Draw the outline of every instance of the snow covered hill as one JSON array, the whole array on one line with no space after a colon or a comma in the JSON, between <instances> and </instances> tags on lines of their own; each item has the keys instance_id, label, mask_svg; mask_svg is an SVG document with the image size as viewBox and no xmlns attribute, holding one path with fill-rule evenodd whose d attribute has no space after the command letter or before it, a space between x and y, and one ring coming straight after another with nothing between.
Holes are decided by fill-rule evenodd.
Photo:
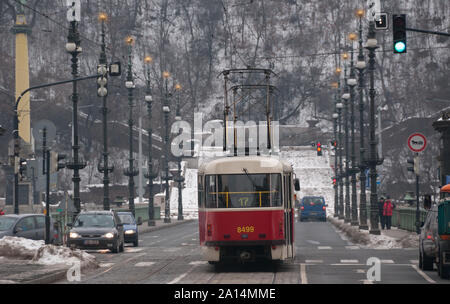
<instances>
[{"instance_id":1,"label":"snow covered hill","mask_svg":"<svg viewBox=\"0 0 450 304\"><path fill-rule=\"evenodd\" d=\"M300 182L300 187L299 196L300 200L304 196L323 196L328 206L328 212L333 212L334 208L334 191L332 183L332 178L334 174L329 161L329 154L327 150L323 150L323 155L318 157L315 149L309 146L304 147L283 147L280 154L281 158L286 160L292 164L296 175Z\"/></svg>"}]
</instances>

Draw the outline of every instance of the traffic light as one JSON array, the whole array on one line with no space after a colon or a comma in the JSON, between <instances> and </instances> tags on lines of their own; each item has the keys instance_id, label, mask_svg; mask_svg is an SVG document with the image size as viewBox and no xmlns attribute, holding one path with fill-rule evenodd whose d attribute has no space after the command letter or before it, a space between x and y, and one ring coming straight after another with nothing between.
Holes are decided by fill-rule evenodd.
<instances>
[{"instance_id":1,"label":"traffic light","mask_svg":"<svg viewBox=\"0 0 450 304\"><path fill-rule=\"evenodd\" d=\"M337 179L334 177L332 182L334 186L335 184L336 186Z\"/></svg>"},{"instance_id":2,"label":"traffic light","mask_svg":"<svg viewBox=\"0 0 450 304\"><path fill-rule=\"evenodd\" d=\"M375 19L375 29L380 30L387 30L388 28L388 23L387 14L385 13L381 13L377 15Z\"/></svg>"},{"instance_id":3,"label":"traffic light","mask_svg":"<svg viewBox=\"0 0 450 304\"><path fill-rule=\"evenodd\" d=\"M317 148L317 156L322 156L322 150L321 143L319 142L316 144Z\"/></svg>"},{"instance_id":4,"label":"traffic light","mask_svg":"<svg viewBox=\"0 0 450 304\"><path fill-rule=\"evenodd\" d=\"M419 160L417 156L413 158L415 159L407 159L407 163L411 165L407 167L407 169L408 171L413 172L417 175L419 175Z\"/></svg>"},{"instance_id":5,"label":"traffic light","mask_svg":"<svg viewBox=\"0 0 450 304\"><path fill-rule=\"evenodd\" d=\"M23 158L20 158L19 163L19 173L21 176L21 180L26 176L27 166L27 160Z\"/></svg>"},{"instance_id":6,"label":"traffic light","mask_svg":"<svg viewBox=\"0 0 450 304\"><path fill-rule=\"evenodd\" d=\"M396 53L405 53L407 52L406 31L406 15L404 14L394 14L393 17L393 52Z\"/></svg>"},{"instance_id":7,"label":"traffic light","mask_svg":"<svg viewBox=\"0 0 450 304\"><path fill-rule=\"evenodd\" d=\"M97 73L103 75L97 78L97 94L99 97L103 97L107 96L108 91L107 90L107 74L108 70L106 64L99 64L97 67Z\"/></svg>"},{"instance_id":8,"label":"traffic light","mask_svg":"<svg viewBox=\"0 0 450 304\"><path fill-rule=\"evenodd\" d=\"M62 160L66 159L66 154L62 154L54 152L51 152L51 162L50 164L52 169L49 171L52 173L56 172L66 167L66 164L63 162L59 162Z\"/></svg>"}]
</instances>

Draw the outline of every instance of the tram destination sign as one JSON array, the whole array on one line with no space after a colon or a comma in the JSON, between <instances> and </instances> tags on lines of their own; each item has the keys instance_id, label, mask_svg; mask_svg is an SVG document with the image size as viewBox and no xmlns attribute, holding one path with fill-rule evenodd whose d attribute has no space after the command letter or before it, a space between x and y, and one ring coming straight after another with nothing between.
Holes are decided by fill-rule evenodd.
<instances>
[{"instance_id":1,"label":"tram destination sign","mask_svg":"<svg viewBox=\"0 0 450 304\"><path fill-rule=\"evenodd\" d=\"M408 137L408 141L407 141L409 149L412 151L417 153L422 151L425 150L427 142L426 138L423 134L419 133L413 133Z\"/></svg>"}]
</instances>

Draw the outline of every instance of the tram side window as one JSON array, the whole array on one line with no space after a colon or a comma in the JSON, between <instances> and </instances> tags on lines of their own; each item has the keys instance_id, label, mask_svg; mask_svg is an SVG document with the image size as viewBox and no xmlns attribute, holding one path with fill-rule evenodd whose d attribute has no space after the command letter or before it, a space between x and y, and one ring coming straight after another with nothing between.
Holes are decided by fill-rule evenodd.
<instances>
[{"instance_id":1,"label":"tram side window","mask_svg":"<svg viewBox=\"0 0 450 304\"><path fill-rule=\"evenodd\" d=\"M217 208L217 193L216 180L216 176L214 175L206 175L205 179L206 193L206 208Z\"/></svg>"},{"instance_id":2,"label":"tram side window","mask_svg":"<svg viewBox=\"0 0 450 304\"><path fill-rule=\"evenodd\" d=\"M271 198L272 206L275 207L282 206L282 198L280 188L281 190L281 175L279 174L271 174L271 189L270 187L271 193Z\"/></svg>"},{"instance_id":3,"label":"tram side window","mask_svg":"<svg viewBox=\"0 0 450 304\"><path fill-rule=\"evenodd\" d=\"M203 208L204 206L204 194L203 181L203 177L202 175L198 175L198 206L199 208Z\"/></svg>"}]
</instances>

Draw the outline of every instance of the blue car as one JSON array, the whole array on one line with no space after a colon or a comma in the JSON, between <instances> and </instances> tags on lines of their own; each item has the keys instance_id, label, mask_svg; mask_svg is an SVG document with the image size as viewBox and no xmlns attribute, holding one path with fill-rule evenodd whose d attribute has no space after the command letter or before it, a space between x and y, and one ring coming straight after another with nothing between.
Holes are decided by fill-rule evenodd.
<instances>
[{"instance_id":1,"label":"blue car","mask_svg":"<svg viewBox=\"0 0 450 304\"><path fill-rule=\"evenodd\" d=\"M304 221L306 219L318 219L326 222L326 208L327 206L323 197L321 196L306 196L302 198L299 209L299 217L300 221Z\"/></svg>"},{"instance_id":2,"label":"blue car","mask_svg":"<svg viewBox=\"0 0 450 304\"><path fill-rule=\"evenodd\" d=\"M133 212L117 212L118 215L123 225L124 237L124 242L127 243L133 243L134 247L137 247L139 243L138 229L138 225L142 224L141 218L140 217L136 223L136 221L132 213Z\"/></svg>"}]
</instances>

